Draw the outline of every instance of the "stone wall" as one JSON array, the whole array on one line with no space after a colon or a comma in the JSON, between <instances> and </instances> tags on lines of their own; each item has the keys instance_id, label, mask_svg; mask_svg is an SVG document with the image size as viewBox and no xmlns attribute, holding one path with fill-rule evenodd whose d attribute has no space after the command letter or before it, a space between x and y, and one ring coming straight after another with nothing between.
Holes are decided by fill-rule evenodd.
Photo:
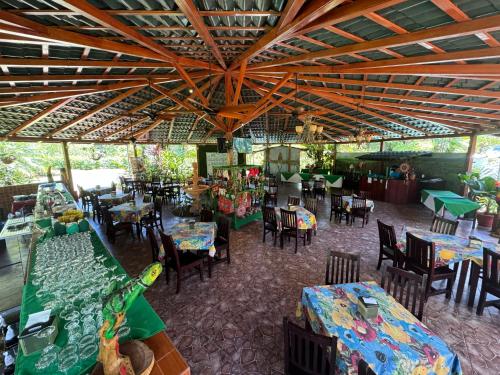
<instances>
[{"instance_id":1,"label":"stone wall","mask_svg":"<svg viewBox=\"0 0 500 375\"><path fill-rule=\"evenodd\" d=\"M431 157L424 157L415 159L409 163L415 168L418 177L424 174L426 178L434 177L435 178L443 178L446 182L446 189L461 194L461 186L457 177L457 173L463 173L465 169L466 153L433 153ZM337 153L336 172L340 174L349 170L349 165L354 164L356 172L360 170L359 166L360 160L355 158L366 153ZM399 163L371 161L365 161L361 169L362 174L366 174L370 170L374 173L380 173L385 174L386 168Z\"/></svg>"},{"instance_id":2,"label":"stone wall","mask_svg":"<svg viewBox=\"0 0 500 375\"><path fill-rule=\"evenodd\" d=\"M38 183L34 184L16 185L0 187L0 214L3 210L3 215L0 219L4 219L10 211L13 200L12 197L15 195L21 195L32 194L37 193Z\"/></svg>"}]
</instances>

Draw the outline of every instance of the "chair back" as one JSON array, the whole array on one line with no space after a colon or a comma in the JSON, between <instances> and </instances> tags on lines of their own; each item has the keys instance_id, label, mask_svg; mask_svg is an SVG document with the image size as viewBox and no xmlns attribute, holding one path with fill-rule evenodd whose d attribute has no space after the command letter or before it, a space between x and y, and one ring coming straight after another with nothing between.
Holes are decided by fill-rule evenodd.
<instances>
[{"instance_id":1,"label":"chair back","mask_svg":"<svg viewBox=\"0 0 500 375\"><path fill-rule=\"evenodd\" d=\"M104 222L108 230L113 229L113 220L112 216L107 207L103 207L105 208L102 208L102 213L104 220Z\"/></svg>"},{"instance_id":2,"label":"chair back","mask_svg":"<svg viewBox=\"0 0 500 375\"><path fill-rule=\"evenodd\" d=\"M151 194L144 194L143 198L143 202L146 203L150 203L152 201L152 197Z\"/></svg>"},{"instance_id":3,"label":"chair back","mask_svg":"<svg viewBox=\"0 0 500 375\"><path fill-rule=\"evenodd\" d=\"M442 217L435 215L434 215L430 230L432 232L443 234L455 235L459 222L457 221L446 219Z\"/></svg>"},{"instance_id":4,"label":"chair back","mask_svg":"<svg viewBox=\"0 0 500 375\"><path fill-rule=\"evenodd\" d=\"M389 225L384 223L377 219L379 238L379 242L381 247L385 246L391 249L396 249L396 245L397 241L395 230L393 225Z\"/></svg>"},{"instance_id":5,"label":"chair back","mask_svg":"<svg viewBox=\"0 0 500 375\"><path fill-rule=\"evenodd\" d=\"M340 252L335 251L331 251L327 258L327 262L325 284L328 285L348 283L359 282L360 268L360 255Z\"/></svg>"},{"instance_id":6,"label":"chair back","mask_svg":"<svg viewBox=\"0 0 500 375\"><path fill-rule=\"evenodd\" d=\"M150 244L152 255L152 261L153 263L158 261L159 255L159 247L153 230L151 227L147 227L146 230L147 234Z\"/></svg>"},{"instance_id":7,"label":"chair back","mask_svg":"<svg viewBox=\"0 0 500 375\"><path fill-rule=\"evenodd\" d=\"M357 194L357 196L361 198L368 199L370 198L370 192L366 191L364 191L360 190Z\"/></svg>"},{"instance_id":8,"label":"chair back","mask_svg":"<svg viewBox=\"0 0 500 375\"><path fill-rule=\"evenodd\" d=\"M341 209L343 206L343 200L342 195L338 194L332 194L331 197L331 202L332 208L339 209Z\"/></svg>"},{"instance_id":9,"label":"chair back","mask_svg":"<svg viewBox=\"0 0 500 375\"><path fill-rule=\"evenodd\" d=\"M358 362L358 375L376 375L376 374L369 366L367 362L360 358Z\"/></svg>"},{"instance_id":10,"label":"chair back","mask_svg":"<svg viewBox=\"0 0 500 375\"><path fill-rule=\"evenodd\" d=\"M212 211L204 208L200 212L200 221L203 222L212 222L213 220L213 215Z\"/></svg>"},{"instance_id":11,"label":"chair back","mask_svg":"<svg viewBox=\"0 0 500 375\"><path fill-rule=\"evenodd\" d=\"M421 273L429 273L433 271L435 266L435 246L433 242L426 241L415 236L408 232L406 234L406 262L408 269Z\"/></svg>"},{"instance_id":12,"label":"chair back","mask_svg":"<svg viewBox=\"0 0 500 375\"><path fill-rule=\"evenodd\" d=\"M354 196L352 198L352 209L366 209L366 198L362 198Z\"/></svg>"},{"instance_id":13,"label":"chair back","mask_svg":"<svg viewBox=\"0 0 500 375\"><path fill-rule=\"evenodd\" d=\"M322 178L315 180L314 183L314 188L317 189L323 189L325 186L325 180Z\"/></svg>"},{"instance_id":14,"label":"chair back","mask_svg":"<svg viewBox=\"0 0 500 375\"><path fill-rule=\"evenodd\" d=\"M287 317L283 317L285 374L329 375L333 375L335 371L337 340L337 336L329 337L313 333L289 321Z\"/></svg>"},{"instance_id":15,"label":"chair back","mask_svg":"<svg viewBox=\"0 0 500 375\"><path fill-rule=\"evenodd\" d=\"M316 198L308 197L310 198L306 198L305 205L305 209L314 214L315 215L317 215L318 205L318 199Z\"/></svg>"},{"instance_id":16,"label":"chair back","mask_svg":"<svg viewBox=\"0 0 500 375\"><path fill-rule=\"evenodd\" d=\"M302 191L311 191L310 186L308 181L303 181L305 180L301 181L301 185Z\"/></svg>"},{"instance_id":17,"label":"chair back","mask_svg":"<svg viewBox=\"0 0 500 375\"><path fill-rule=\"evenodd\" d=\"M487 283L490 287L496 288L500 291L500 274L499 270L500 266L500 254L487 248L483 248L483 283Z\"/></svg>"},{"instance_id":18,"label":"chair back","mask_svg":"<svg viewBox=\"0 0 500 375\"><path fill-rule=\"evenodd\" d=\"M425 300L425 290L424 292L425 283L424 277L408 271L398 268L387 266L382 273L381 286L401 304L409 311L420 320L422 319Z\"/></svg>"},{"instance_id":19,"label":"chair back","mask_svg":"<svg viewBox=\"0 0 500 375\"><path fill-rule=\"evenodd\" d=\"M263 218L264 223L266 223L276 226L277 222L276 217L276 213L274 207L266 207L268 206L264 207Z\"/></svg>"},{"instance_id":20,"label":"chair back","mask_svg":"<svg viewBox=\"0 0 500 375\"><path fill-rule=\"evenodd\" d=\"M174 261L176 268L177 271L181 268L179 255L174 242L171 235L166 235L163 231L159 230L161 240L165 253L166 260L165 264L170 258Z\"/></svg>"},{"instance_id":21,"label":"chair back","mask_svg":"<svg viewBox=\"0 0 500 375\"><path fill-rule=\"evenodd\" d=\"M162 209L162 198L160 197L154 197L154 201L153 199L154 205L154 209L155 213L160 213L161 215Z\"/></svg>"},{"instance_id":22,"label":"chair back","mask_svg":"<svg viewBox=\"0 0 500 375\"><path fill-rule=\"evenodd\" d=\"M351 196L353 194L353 190L351 189L344 189L344 187L341 191L342 196Z\"/></svg>"},{"instance_id":23,"label":"chair back","mask_svg":"<svg viewBox=\"0 0 500 375\"><path fill-rule=\"evenodd\" d=\"M296 206L300 205L300 197L294 196L288 196L288 199L287 204L290 205L296 205Z\"/></svg>"},{"instance_id":24,"label":"chair back","mask_svg":"<svg viewBox=\"0 0 500 375\"><path fill-rule=\"evenodd\" d=\"M291 211L281 208L280 211L282 228L285 229L291 229L295 230L298 228L297 225L297 216L296 211Z\"/></svg>"},{"instance_id":25,"label":"chair back","mask_svg":"<svg viewBox=\"0 0 500 375\"><path fill-rule=\"evenodd\" d=\"M223 215L219 215L217 219L217 236L229 242L230 236L230 232L231 222L230 220L227 216Z\"/></svg>"}]
</instances>

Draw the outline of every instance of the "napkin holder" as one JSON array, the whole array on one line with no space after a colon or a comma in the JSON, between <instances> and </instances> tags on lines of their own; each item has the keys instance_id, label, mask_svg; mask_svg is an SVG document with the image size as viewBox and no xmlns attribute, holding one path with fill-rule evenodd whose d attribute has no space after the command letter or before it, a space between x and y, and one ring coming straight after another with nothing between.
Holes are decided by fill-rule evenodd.
<instances>
[{"instance_id":1,"label":"napkin holder","mask_svg":"<svg viewBox=\"0 0 500 375\"><path fill-rule=\"evenodd\" d=\"M37 352L54 343L55 340L58 334L58 329L59 317L55 315L51 315L48 321L44 322L39 322L24 328L24 329L19 336L19 343L22 349L25 356L29 356ZM55 328L50 335L44 336L37 335L39 332L49 327L52 326Z\"/></svg>"},{"instance_id":2,"label":"napkin holder","mask_svg":"<svg viewBox=\"0 0 500 375\"><path fill-rule=\"evenodd\" d=\"M362 317L366 319L372 319L377 317L378 315L378 304L376 304L366 303L363 297L358 297L358 310Z\"/></svg>"}]
</instances>

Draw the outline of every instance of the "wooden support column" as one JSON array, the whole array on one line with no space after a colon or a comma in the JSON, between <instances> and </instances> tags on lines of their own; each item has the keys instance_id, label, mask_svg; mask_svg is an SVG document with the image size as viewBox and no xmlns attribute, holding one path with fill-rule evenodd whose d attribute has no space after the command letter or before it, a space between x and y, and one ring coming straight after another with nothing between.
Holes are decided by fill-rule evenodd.
<instances>
[{"instance_id":1,"label":"wooden support column","mask_svg":"<svg viewBox=\"0 0 500 375\"><path fill-rule=\"evenodd\" d=\"M476 149L477 140L477 136L478 135L474 134L470 136L470 137L468 149L466 157L465 168L465 173L469 173L472 171L473 157L475 153ZM468 192L468 190L466 185L464 185L464 189L463 192L464 196L466 196Z\"/></svg>"},{"instance_id":2,"label":"wooden support column","mask_svg":"<svg viewBox=\"0 0 500 375\"><path fill-rule=\"evenodd\" d=\"M63 155L64 159L65 171L66 177L64 182L66 182L68 186L67 187L68 191L74 196L76 196L76 195L73 188L73 182L71 164L69 156L68 147L68 143L66 142L62 142Z\"/></svg>"},{"instance_id":3,"label":"wooden support column","mask_svg":"<svg viewBox=\"0 0 500 375\"><path fill-rule=\"evenodd\" d=\"M332 163L332 168L331 173L333 174L336 170L337 152L338 147L337 143L334 143L333 146L334 146L332 158L333 158Z\"/></svg>"},{"instance_id":4,"label":"wooden support column","mask_svg":"<svg viewBox=\"0 0 500 375\"><path fill-rule=\"evenodd\" d=\"M288 144L288 161L287 165L288 169L288 173L292 172L291 171L291 144ZM300 171L300 164L299 166L299 173Z\"/></svg>"},{"instance_id":5,"label":"wooden support column","mask_svg":"<svg viewBox=\"0 0 500 375\"><path fill-rule=\"evenodd\" d=\"M384 162L381 160L379 164L380 173L383 174L385 173L384 168ZM384 151L384 143L383 139L380 143L379 151L382 152Z\"/></svg>"},{"instance_id":6,"label":"wooden support column","mask_svg":"<svg viewBox=\"0 0 500 375\"><path fill-rule=\"evenodd\" d=\"M228 147L227 152L227 162L229 166L233 165L233 149L232 145L233 133L230 131L225 133L225 137L228 144L231 144L231 147Z\"/></svg>"}]
</instances>

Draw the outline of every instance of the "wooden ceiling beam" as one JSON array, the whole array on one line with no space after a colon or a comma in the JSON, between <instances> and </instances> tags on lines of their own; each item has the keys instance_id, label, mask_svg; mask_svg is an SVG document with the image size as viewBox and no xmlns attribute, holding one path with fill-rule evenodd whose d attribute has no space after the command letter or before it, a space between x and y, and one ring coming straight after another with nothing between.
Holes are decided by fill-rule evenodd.
<instances>
[{"instance_id":1,"label":"wooden ceiling beam","mask_svg":"<svg viewBox=\"0 0 500 375\"><path fill-rule=\"evenodd\" d=\"M229 31L252 32L266 32L272 29L268 26L208 26L208 31ZM132 26L130 27L136 30L152 31L177 32L192 32L196 30L193 27L177 26ZM107 31L110 29L105 26L67 26L53 27L50 28L65 30L69 30L74 31L74 30L103 31Z\"/></svg>"},{"instance_id":2,"label":"wooden ceiling beam","mask_svg":"<svg viewBox=\"0 0 500 375\"><path fill-rule=\"evenodd\" d=\"M25 121L20 125L10 131L5 135L8 137L15 136L19 133L33 125L39 121L45 118L53 113L74 99L72 98L67 98L58 101L50 105L45 109L36 114L36 115Z\"/></svg>"},{"instance_id":3,"label":"wooden ceiling beam","mask_svg":"<svg viewBox=\"0 0 500 375\"><path fill-rule=\"evenodd\" d=\"M0 23L0 32L47 41L51 41L69 45L94 48L100 50L109 51L156 60L165 61L169 61L165 57L147 49L137 46L109 41L78 33L65 30L58 28L48 27L20 16L4 11L0 11L0 19L8 23ZM204 67L200 62L193 66Z\"/></svg>"},{"instance_id":4,"label":"wooden ceiling beam","mask_svg":"<svg viewBox=\"0 0 500 375\"><path fill-rule=\"evenodd\" d=\"M237 106L239 100L242 87L245 76L247 63L247 59L243 60L242 60L238 74L237 83L235 92L232 104Z\"/></svg>"},{"instance_id":5,"label":"wooden ceiling beam","mask_svg":"<svg viewBox=\"0 0 500 375\"><path fill-rule=\"evenodd\" d=\"M49 132L45 137L51 137L65 131L74 126L86 120L96 114L123 100L128 97L135 94L143 88L141 87L135 87L126 91L88 111L67 123Z\"/></svg>"},{"instance_id":6,"label":"wooden ceiling beam","mask_svg":"<svg viewBox=\"0 0 500 375\"><path fill-rule=\"evenodd\" d=\"M66 98L73 97L77 97L87 95L92 95L104 92L119 90L126 88L143 87L147 84L145 82L137 81L128 81L128 82L105 85L103 85L103 88L97 91L72 91L65 93L50 93L16 97L15 99L0 99L0 108L5 107L23 105L40 102Z\"/></svg>"},{"instance_id":7,"label":"wooden ceiling beam","mask_svg":"<svg viewBox=\"0 0 500 375\"><path fill-rule=\"evenodd\" d=\"M353 96L368 97L373 97L387 99L408 101L441 105L450 106L455 106L469 108L474 108L487 110L500 111L500 105L496 105L488 103L481 103L470 101L456 100L436 99L419 96L388 94L372 91L366 91L351 90L332 88L318 88L314 90L319 93L322 92L331 92ZM394 102L378 101L376 102L393 104Z\"/></svg>"},{"instance_id":8,"label":"wooden ceiling beam","mask_svg":"<svg viewBox=\"0 0 500 375\"><path fill-rule=\"evenodd\" d=\"M203 40L211 49L214 56L222 68L225 69L227 68L225 62L218 45L214 40L196 6L192 0L175 0L177 5L187 18L198 34Z\"/></svg>"},{"instance_id":9,"label":"wooden ceiling beam","mask_svg":"<svg viewBox=\"0 0 500 375\"><path fill-rule=\"evenodd\" d=\"M441 77L467 77L463 79L496 80L500 79L500 72L498 68L498 64L479 64L451 65L447 64L425 65L398 66L392 66L376 68L356 69L350 69L342 67L324 66L283 66L264 68L250 71L253 73L296 73L319 74L337 74L341 73L350 74L370 74L374 75L378 74L387 75L423 75Z\"/></svg>"},{"instance_id":10,"label":"wooden ceiling beam","mask_svg":"<svg viewBox=\"0 0 500 375\"><path fill-rule=\"evenodd\" d=\"M250 48L235 59L229 68L232 70L239 66L242 60L246 59L249 60L263 51L269 48L276 43L287 39L290 35L304 27L325 13L335 8L339 5L343 3L344 0L311 0L302 10L299 16L287 25L284 25L281 29L277 26L267 33L261 38Z\"/></svg>"},{"instance_id":11,"label":"wooden ceiling beam","mask_svg":"<svg viewBox=\"0 0 500 375\"><path fill-rule=\"evenodd\" d=\"M184 65L202 67L207 66L203 62L182 57L177 56L176 54L168 50L160 44L159 44L135 30L124 24L117 19L103 11L95 7L86 1L78 0L53 0L57 3L67 8L85 16L87 18L99 24L107 26L113 31L119 34L127 37L133 40L139 44L170 60L175 65Z\"/></svg>"},{"instance_id":12,"label":"wooden ceiling beam","mask_svg":"<svg viewBox=\"0 0 500 375\"><path fill-rule=\"evenodd\" d=\"M368 80L364 81L351 79L333 78L298 74L298 80L305 80L315 82L320 82L344 85L350 85L385 88L403 90L419 92L427 92L437 94L441 94L458 95L478 97L484 97L496 99L500 99L500 92L498 91L477 90L458 88L447 86L443 87L435 86L426 86L405 84L376 81L372 81ZM270 78L268 77L263 77L259 75L250 73L248 76L259 78Z\"/></svg>"},{"instance_id":13,"label":"wooden ceiling beam","mask_svg":"<svg viewBox=\"0 0 500 375\"><path fill-rule=\"evenodd\" d=\"M133 128L142 124L148 120L150 120L151 119L147 116L143 116L145 117L141 118L136 121L131 123L125 127L117 129L106 135L98 139L101 141L111 138L121 133L126 132L133 129ZM119 138L122 140L125 139L124 135L123 137Z\"/></svg>"},{"instance_id":14,"label":"wooden ceiling beam","mask_svg":"<svg viewBox=\"0 0 500 375\"><path fill-rule=\"evenodd\" d=\"M424 42L432 41L469 35L482 31L494 31L500 29L500 15L494 15L464 22L435 27L404 34L348 45L336 48L327 49L268 62L249 65L247 69L251 70L256 69L294 63L331 57L336 57L352 53L356 53L384 48L389 48Z\"/></svg>"},{"instance_id":15,"label":"wooden ceiling beam","mask_svg":"<svg viewBox=\"0 0 500 375\"><path fill-rule=\"evenodd\" d=\"M405 1L406 0L358 0L348 4L346 4L323 15L319 18L305 27L296 32L294 35L304 35L323 28L329 26L348 21L358 17L361 17L370 12L374 12L396 5Z\"/></svg>"},{"instance_id":16,"label":"wooden ceiling beam","mask_svg":"<svg viewBox=\"0 0 500 375\"><path fill-rule=\"evenodd\" d=\"M287 1L286 5L280 17L276 26L280 30L285 26L289 24L295 19L306 0L296 0L294 1Z\"/></svg>"},{"instance_id":17,"label":"wooden ceiling beam","mask_svg":"<svg viewBox=\"0 0 500 375\"><path fill-rule=\"evenodd\" d=\"M173 64L162 62L140 61L93 60L73 59L61 59L51 58L47 59L41 58L4 58L0 58L0 65L4 66L21 67L64 67L79 68L98 67L105 68L109 67L114 68L173 68Z\"/></svg>"},{"instance_id":18,"label":"wooden ceiling beam","mask_svg":"<svg viewBox=\"0 0 500 375\"><path fill-rule=\"evenodd\" d=\"M199 13L201 17L225 17L229 16L234 17L257 17L280 16L281 12L270 10L200 10ZM182 11L170 10L125 9L114 9L110 10L103 10L108 14L122 16L161 16L182 17L186 16ZM76 16L80 13L70 10L42 9L14 9L9 11L10 13L17 14L22 14L32 16Z\"/></svg>"}]
</instances>

